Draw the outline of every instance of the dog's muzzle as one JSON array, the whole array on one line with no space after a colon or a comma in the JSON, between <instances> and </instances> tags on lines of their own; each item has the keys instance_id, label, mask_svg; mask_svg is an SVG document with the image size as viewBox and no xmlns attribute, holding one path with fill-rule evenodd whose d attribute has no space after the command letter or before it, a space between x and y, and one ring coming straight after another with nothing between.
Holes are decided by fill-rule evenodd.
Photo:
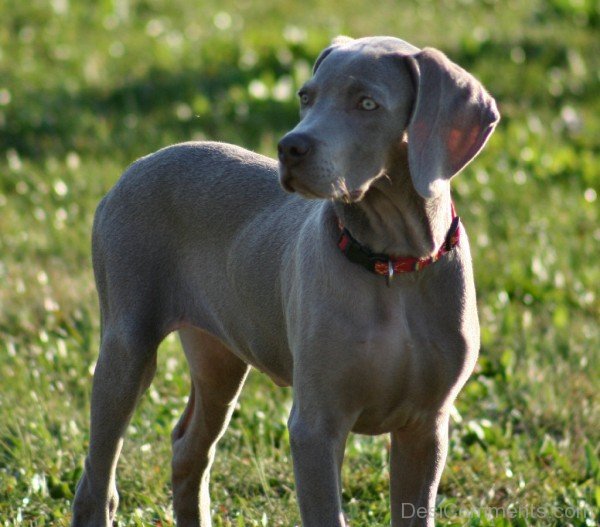
<instances>
[{"instance_id":1,"label":"dog's muzzle","mask_svg":"<svg viewBox=\"0 0 600 527\"><path fill-rule=\"evenodd\" d=\"M314 145L312 139L308 136L304 134L291 132L282 138L278 145L278 157L280 164L280 178L282 187L289 192L294 192L297 190L294 185L294 178L292 169L298 167L309 155L314 149Z\"/></svg>"}]
</instances>

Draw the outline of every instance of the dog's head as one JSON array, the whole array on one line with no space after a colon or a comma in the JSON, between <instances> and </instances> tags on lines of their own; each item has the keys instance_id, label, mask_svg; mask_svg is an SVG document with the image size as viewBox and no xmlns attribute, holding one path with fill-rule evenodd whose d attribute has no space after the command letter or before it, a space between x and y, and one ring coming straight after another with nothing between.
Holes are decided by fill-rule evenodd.
<instances>
[{"instance_id":1,"label":"dog's head","mask_svg":"<svg viewBox=\"0 0 600 527\"><path fill-rule=\"evenodd\" d=\"M419 49L399 39L391 37L369 37L356 40L339 36L319 56L314 67L313 76L299 91L301 120L295 128L283 137L278 146L281 184L287 191L300 193L304 197L356 201L361 199L373 181L385 174L390 158L403 141L407 141L410 172L414 187L423 198L430 198L442 192L451 178L465 167L481 150L500 118L495 102L478 81L439 51L431 48Z\"/></svg>"}]
</instances>

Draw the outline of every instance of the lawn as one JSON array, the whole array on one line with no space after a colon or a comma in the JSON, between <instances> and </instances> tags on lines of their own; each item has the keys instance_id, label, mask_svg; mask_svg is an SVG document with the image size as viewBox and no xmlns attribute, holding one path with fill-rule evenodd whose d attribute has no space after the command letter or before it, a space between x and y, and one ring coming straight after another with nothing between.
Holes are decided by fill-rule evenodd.
<instances>
[{"instance_id":1,"label":"lawn","mask_svg":"<svg viewBox=\"0 0 600 527\"><path fill-rule=\"evenodd\" d=\"M452 422L450 452L439 491L439 526L595 526L600 520L600 264L600 4L597 0L367 1L264 1L103 0L94 2L4 0L0 6L0 525L69 525L71 502L87 446L90 387L99 338L99 318L90 261L90 230L95 205L131 161L164 145L185 140L206 138L236 143L272 156L278 139L297 119L296 89L310 74L311 62L334 35L391 34L421 46L435 46L477 76L497 99L503 119L483 154L454 181L454 199L471 238L482 330L482 350L476 371L456 402ZM291 391L275 388L266 377L253 372L216 456L212 490L215 526L289 526L299 524L286 425ZM119 525L170 525L169 434L184 406L190 382L176 337L170 336L160 348L158 374L131 423L119 468ZM388 438L350 437L343 476L345 508L353 526L389 525L388 486Z\"/></svg>"}]
</instances>

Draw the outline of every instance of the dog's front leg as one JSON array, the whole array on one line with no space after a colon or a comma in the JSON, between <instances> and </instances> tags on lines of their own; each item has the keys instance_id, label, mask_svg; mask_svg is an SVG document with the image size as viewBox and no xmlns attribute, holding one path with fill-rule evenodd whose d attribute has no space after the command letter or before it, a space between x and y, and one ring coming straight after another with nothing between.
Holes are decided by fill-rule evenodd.
<instances>
[{"instance_id":1,"label":"dog's front leg","mask_svg":"<svg viewBox=\"0 0 600 527\"><path fill-rule=\"evenodd\" d=\"M349 426L339 418L324 415L321 409L306 407L295 400L288 424L296 485L296 492L302 519L302 527L342 527L346 526L341 505L341 469Z\"/></svg>"},{"instance_id":2,"label":"dog's front leg","mask_svg":"<svg viewBox=\"0 0 600 527\"><path fill-rule=\"evenodd\" d=\"M399 430L391 434L391 451L390 470L392 523L392 527L434 527L435 501L438 485L445 462L448 444L448 416L444 415L425 425Z\"/></svg>"}]
</instances>

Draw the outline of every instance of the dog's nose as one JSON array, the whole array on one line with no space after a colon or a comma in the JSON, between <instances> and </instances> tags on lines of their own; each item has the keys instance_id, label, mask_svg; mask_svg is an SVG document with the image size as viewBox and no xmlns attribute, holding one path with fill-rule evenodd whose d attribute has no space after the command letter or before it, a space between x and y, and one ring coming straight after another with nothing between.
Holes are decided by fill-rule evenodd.
<instances>
[{"instance_id":1,"label":"dog's nose","mask_svg":"<svg viewBox=\"0 0 600 527\"><path fill-rule=\"evenodd\" d=\"M299 133L289 133L278 143L278 158L281 163L286 166L294 166L303 160L312 149L312 141L307 135Z\"/></svg>"}]
</instances>

